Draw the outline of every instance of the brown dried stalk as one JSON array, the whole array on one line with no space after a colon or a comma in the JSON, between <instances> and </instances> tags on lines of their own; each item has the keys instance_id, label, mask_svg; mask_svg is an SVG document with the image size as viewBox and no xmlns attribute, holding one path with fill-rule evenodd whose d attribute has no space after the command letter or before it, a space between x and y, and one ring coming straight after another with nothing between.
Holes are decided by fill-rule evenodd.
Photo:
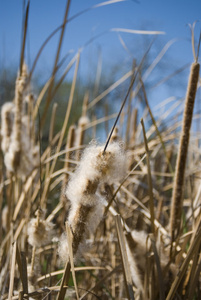
<instances>
[{"instance_id":1,"label":"brown dried stalk","mask_svg":"<svg viewBox=\"0 0 201 300\"><path fill-rule=\"evenodd\" d=\"M170 216L170 230L172 241L173 242L178 235L180 226L182 210L183 200L183 196L184 178L186 162L187 156L191 125L193 113L194 103L196 94L199 75L200 66L198 62L194 62L191 66L191 70L189 80L186 97L184 113L183 120L182 130L180 138L178 154L177 158L175 175L172 200Z\"/></svg>"},{"instance_id":2,"label":"brown dried stalk","mask_svg":"<svg viewBox=\"0 0 201 300\"><path fill-rule=\"evenodd\" d=\"M65 190L68 180L69 176L67 172L69 169L70 165L68 160L70 159L71 152L68 151L69 149L73 147L75 138L75 128L77 128L73 125L71 125L68 132L66 146L66 151L65 159L64 168L66 172L64 176L64 178L62 182L62 186L60 198L60 200L64 205L64 202L66 202Z\"/></svg>"}]
</instances>

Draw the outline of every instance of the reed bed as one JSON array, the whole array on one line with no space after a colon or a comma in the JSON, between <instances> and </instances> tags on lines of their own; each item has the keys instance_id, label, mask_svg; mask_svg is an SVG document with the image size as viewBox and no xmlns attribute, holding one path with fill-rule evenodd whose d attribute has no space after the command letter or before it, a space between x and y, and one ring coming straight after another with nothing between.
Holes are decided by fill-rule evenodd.
<instances>
[{"instance_id":1,"label":"reed bed","mask_svg":"<svg viewBox=\"0 0 201 300\"><path fill-rule=\"evenodd\" d=\"M200 78L199 73L198 53L191 68L184 109L180 101L172 99L153 112L150 106L144 82L165 51L161 52L152 64L142 74L143 58L140 64L134 63L130 71L119 79L103 92L90 99L88 90L83 97L82 111L77 124L70 123L81 53L76 54L58 81L55 77L70 2L68 0L52 75L37 97L30 93L31 72L24 61L23 46L20 64L20 70L16 80L15 98L4 103L1 109L0 200L0 299L133 299L140 300L201 299L201 233L200 176L201 172L200 159L200 132L194 132L191 128L193 116L193 107ZM55 93L71 68L75 68L64 120L59 132L54 131L57 118L57 103L53 106L50 120L46 118L48 109ZM124 94L122 105L112 114L103 118L93 117L89 111L127 79L130 80L129 90ZM105 143L98 143L97 125L101 123L107 128L109 119L113 120L114 125ZM143 120L139 121L137 108L132 105L132 99L143 97L145 105ZM45 122L49 122L49 141L43 146L42 131ZM26 40L26 25L29 7L27 7L25 22L23 44ZM173 113L176 107L181 106L179 113L183 120ZM44 102L42 114L39 106ZM199 115L194 117L200 119Z\"/></svg>"}]
</instances>

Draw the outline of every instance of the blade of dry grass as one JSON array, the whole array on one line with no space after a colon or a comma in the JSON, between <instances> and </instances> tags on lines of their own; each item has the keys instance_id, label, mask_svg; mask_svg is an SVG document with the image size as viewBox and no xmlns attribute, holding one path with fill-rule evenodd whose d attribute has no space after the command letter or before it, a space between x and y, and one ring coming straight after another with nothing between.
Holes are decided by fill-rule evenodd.
<instances>
[{"instance_id":1,"label":"blade of dry grass","mask_svg":"<svg viewBox=\"0 0 201 300\"><path fill-rule=\"evenodd\" d=\"M81 271L85 271L86 269L86 271L97 270L106 270L106 268L105 267L87 266L85 267L74 267L75 272ZM55 271L48 274L42 276L37 279L37 282L39 282L48 278L51 277L63 274L64 272L63 268L62 270Z\"/></svg>"},{"instance_id":2,"label":"blade of dry grass","mask_svg":"<svg viewBox=\"0 0 201 300\"><path fill-rule=\"evenodd\" d=\"M54 103L52 110L51 118L50 121L49 136L48 143L49 141L49 146L51 147L53 139L54 128L55 122L56 113L58 105L57 103ZM50 163L47 163L46 166L46 174L50 173L49 172L50 167ZM47 159L49 158L51 154L51 149L50 152L48 154ZM41 164L40 167L41 169ZM39 140L41 140L40 138Z\"/></svg>"},{"instance_id":3,"label":"blade of dry grass","mask_svg":"<svg viewBox=\"0 0 201 300\"><path fill-rule=\"evenodd\" d=\"M156 243L154 235L150 235L150 238L152 247L154 254L155 261L156 263L158 279L158 286L159 288L160 300L165 300L165 288L164 284L162 271L159 257L158 252L156 247Z\"/></svg>"},{"instance_id":4,"label":"blade of dry grass","mask_svg":"<svg viewBox=\"0 0 201 300\"><path fill-rule=\"evenodd\" d=\"M111 130L109 135L106 141L105 146L103 152L104 154L106 150L113 133L114 130L116 126L121 114L127 100L131 92L132 88L134 84L138 73L141 69L143 65L145 59L151 48L153 41L149 46L142 58L139 65L135 71L135 68L132 72L132 76L130 84L125 97L122 103L116 119Z\"/></svg>"},{"instance_id":5,"label":"blade of dry grass","mask_svg":"<svg viewBox=\"0 0 201 300\"><path fill-rule=\"evenodd\" d=\"M166 298L166 300L170 300L174 299L177 289L184 276L189 264L190 260L193 259L194 251L201 241L201 225L200 225L196 233L196 235L192 243L191 243L186 257L180 268L178 273L174 281Z\"/></svg>"},{"instance_id":6,"label":"blade of dry grass","mask_svg":"<svg viewBox=\"0 0 201 300\"><path fill-rule=\"evenodd\" d=\"M121 223L121 219L119 215L117 215L115 216L115 220L117 231L119 244L121 255L124 277L125 281L125 285L128 299L130 299L134 300L134 296L132 284L132 280L129 263L128 260L126 249L125 239Z\"/></svg>"},{"instance_id":7,"label":"blade of dry grass","mask_svg":"<svg viewBox=\"0 0 201 300\"><path fill-rule=\"evenodd\" d=\"M53 80L51 80L45 105L43 113L41 119L41 128L43 127L46 117L47 113L52 97L52 91L54 83L54 80L60 55L62 43L63 41L64 33L67 22L66 22L69 12L69 11L71 0L67 0L65 12L60 37L58 46L53 68L52 75Z\"/></svg>"},{"instance_id":8,"label":"blade of dry grass","mask_svg":"<svg viewBox=\"0 0 201 300\"><path fill-rule=\"evenodd\" d=\"M92 108L95 105L106 96L112 91L115 89L124 82L131 76L132 76L132 71L130 71L128 72L113 84L107 89L94 99L88 104L88 109Z\"/></svg>"},{"instance_id":9,"label":"blade of dry grass","mask_svg":"<svg viewBox=\"0 0 201 300\"><path fill-rule=\"evenodd\" d=\"M22 281L23 291L24 294L28 294L28 284L27 271L27 267L26 256L25 252L21 252L20 254L18 247L17 248L17 257L16 255L18 267L20 275L21 281Z\"/></svg>"},{"instance_id":10,"label":"blade of dry grass","mask_svg":"<svg viewBox=\"0 0 201 300\"><path fill-rule=\"evenodd\" d=\"M128 148L129 142L130 127L131 121L132 108L131 107L132 98L132 94L130 91L129 96L129 97L127 109L127 118L126 133L126 138L125 136L126 142L126 148ZM132 70L133 74L136 67L136 62L137 61L133 60ZM131 79L132 81L132 78Z\"/></svg>"},{"instance_id":11,"label":"blade of dry grass","mask_svg":"<svg viewBox=\"0 0 201 300\"><path fill-rule=\"evenodd\" d=\"M192 278L189 289L188 295L188 299L193 299L195 293L196 287L197 283L198 284L200 276L201 270L201 257L198 262L195 270L193 274L192 275L193 278Z\"/></svg>"},{"instance_id":12,"label":"blade of dry grass","mask_svg":"<svg viewBox=\"0 0 201 300\"><path fill-rule=\"evenodd\" d=\"M69 224L68 226L68 222L66 222L66 229L68 245L69 253L69 257L71 266L71 270L74 284L75 288L76 296L78 300L79 300L79 297L77 285L75 273L74 264L73 252L72 245L73 241L72 237L72 233Z\"/></svg>"},{"instance_id":13,"label":"blade of dry grass","mask_svg":"<svg viewBox=\"0 0 201 300\"><path fill-rule=\"evenodd\" d=\"M8 300L11 300L12 298L14 286L15 269L16 259L17 244L16 240L13 244L12 255L11 266L10 275L9 292L8 296Z\"/></svg>"},{"instance_id":14,"label":"blade of dry grass","mask_svg":"<svg viewBox=\"0 0 201 300\"><path fill-rule=\"evenodd\" d=\"M168 158L168 154L167 153L166 148L161 135L156 122L150 107L147 97L145 87L140 73L140 76L139 76L142 88L143 93L144 95L144 99L146 103L151 119L154 126L156 130L156 132L159 138L165 154L167 162L169 166L171 174L172 172L173 174L173 170L172 167Z\"/></svg>"},{"instance_id":15,"label":"blade of dry grass","mask_svg":"<svg viewBox=\"0 0 201 300\"><path fill-rule=\"evenodd\" d=\"M63 300L65 296L67 288L68 280L69 282L70 272L70 262L66 262L66 265L65 266L63 275L61 284L59 290L59 292L57 296L57 300Z\"/></svg>"},{"instance_id":16,"label":"blade of dry grass","mask_svg":"<svg viewBox=\"0 0 201 300\"><path fill-rule=\"evenodd\" d=\"M159 35L163 34L162 35L166 33L161 31L156 31L140 30L129 29L121 28L112 28L111 31L120 32L135 34L146 35Z\"/></svg>"},{"instance_id":17,"label":"blade of dry grass","mask_svg":"<svg viewBox=\"0 0 201 300\"><path fill-rule=\"evenodd\" d=\"M153 234L155 235L155 231L154 220L155 219L154 214L154 203L153 192L153 188L151 172L150 164L149 153L148 143L147 141L145 129L143 119L141 119L141 123L143 131L144 141L146 153L147 168L148 176L149 196L150 213L151 219L151 229Z\"/></svg>"},{"instance_id":18,"label":"blade of dry grass","mask_svg":"<svg viewBox=\"0 0 201 300\"><path fill-rule=\"evenodd\" d=\"M57 153L60 151L64 137L67 127L71 110L72 106L75 89L76 82L79 64L80 55L78 52L77 60L75 68L74 76L71 88L68 104L66 113L60 136L56 150L56 154ZM46 182L48 183L44 186L44 188L41 200L41 205L44 205L46 196L48 191L49 185L50 182ZM56 163L57 159L56 155L52 163L49 176L53 173Z\"/></svg>"},{"instance_id":19,"label":"blade of dry grass","mask_svg":"<svg viewBox=\"0 0 201 300\"><path fill-rule=\"evenodd\" d=\"M102 2L92 7L95 8L96 8L108 5L118 3L119 2L123 2L127 0L107 0L109 1Z\"/></svg>"},{"instance_id":20,"label":"blade of dry grass","mask_svg":"<svg viewBox=\"0 0 201 300\"><path fill-rule=\"evenodd\" d=\"M33 172L28 178L24 186L24 188L20 196L14 211L13 217L13 221L15 221L17 217L23 203L25 199L27 193L31 187L32 185L32 183L38 172L38 170L34 170Z\"/></svg>"}]
</instances>

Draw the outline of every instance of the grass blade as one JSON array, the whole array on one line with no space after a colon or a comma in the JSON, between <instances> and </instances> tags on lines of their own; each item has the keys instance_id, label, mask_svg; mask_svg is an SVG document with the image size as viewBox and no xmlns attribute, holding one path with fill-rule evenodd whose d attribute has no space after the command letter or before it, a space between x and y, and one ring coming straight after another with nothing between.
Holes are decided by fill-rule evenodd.
<instances>
[{"instance_id":1,"label":"grass blade","mask_svg":"<svg viewBox=\"0 0 201 300\"><path fill-rule=\"evenodd\" d=\"M146 153L147 166L148 176L149 195L150 210L151 220L151 229L153 234L155 234L155 230L154 221L155 217L154 216L154 203L153 192L153 188L151 172L150 164L149 153L148 143L147 141L145 129L143 119L141 119L141 123L143 131L144 140Z\"/></svg>"},{"instance_id":2,"label":"grass blade","mask_svg":"<svg viewBox=\"0 0 201 300\"><path fill-rule=\"evenodd\" d=\"M132 285L132 280L129 263L128 260L126 249L125 239L122 227L121 220L120 216L118 215L115 216L115 221L117 230L119 245L121 253L121 256L123 268L125 283L126 290L128 298L129 299L134 300L134 295Z\"/></svg>"}]
</instances>

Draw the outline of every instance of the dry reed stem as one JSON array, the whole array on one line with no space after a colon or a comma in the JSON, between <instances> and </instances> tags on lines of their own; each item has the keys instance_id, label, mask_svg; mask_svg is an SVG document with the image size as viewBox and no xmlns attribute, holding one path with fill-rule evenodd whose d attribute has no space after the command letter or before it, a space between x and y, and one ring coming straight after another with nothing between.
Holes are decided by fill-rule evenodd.
<instances>
[{"instance_id":1,"label":"dry reed stem","mask_svg":"<svg viewBox=\"0 0 201 300\"><path fill-rule=\"evenodd\" d=\"M135 143L135 139L137 128L137 121L138 111L137 109L133 109L132 114L131 121L132 119L132 132L129 143L130 146L134 147Z\"/></svg>"},{"instance_id":2,"label":"dry reed stem","mask_svg":"<svg viewBox=\"0 0 201 300\"><path fill-rule=\"evenodd\" d=\"M78 54L75 69L73 80L70 93L67 109L64 121L61 132L56 150L56 154L57 153L60 151L68 123L71 110L72 106L75 89L76 82L79 64L80 54L79 52ZM43 206L45 201L46 196L49 188L49 182L50 184L49 180L44 187L44 188L41 200L41 206ZM52 174L56 165L57 157L55 157L52 163L49 176Z\"/></svg>"},{"instance_id":3,"label":"dry reed stem","mask_svg":"<svg viewBox=\"0 0 201 300\"><path fill-rule=\"evenodd\" d=\"M28 284L27 271L27 267L26 256L25 252L23 252L19 253L18 247L17 249L17 259L19 271L21 272L21 278L23 289L23 293L28 294ZM29 300L29 297L28 298Z\"/></svg>"},{"instance_id":4,"label":"dry reed stem","mask_svg":"<svg viewBox=\"0 0 201 300\"><path fill-rule=\"evenodd\" d=\"M65 266L63 275L61 284L59 290L59 292L57 296L57 300L63 300L65 296L67 288L67 286L70 276L70 263L71 262L67 261Z\"/></svg>"},{"instance_id":5,"label":"dry reed stem","mask_svg":"<svg viewBox=\"0 0 201 300\"><path fill-rule=\"evenodd\" d=\"M79 147L84 144L84 139L86 126L89 122L89 120L87 116L87 106L89 98L89 96L87 92L84 97L82 109L82 114L80 118L79 117L78 126L76 132L76 136L75 145ZM76 153L76 160L79 161L81 157L81 154L79 150Z\"/></svg>"},{"instance_id":6,"label":"dry reed stem","mask_svg":"<svg viewBox=\"0 0 201 300\"><path fill-rule=\"evenodd\" d=\"M31 187L34 179L36 176L38 172L38 170L34 170L32 173L27 179L26 184L25 182L24 187L19 198L13 214L13 220L15 223L15 219L16 220L22 206L25 200L26 196L26 195Z\"/></svg>"},{"instance_id":7,"label":"dry reed stem","mask_svg":"<svg viewBox=\"0 0 201 300\"><path fill-rule=\"evenodd\" d=\"M102 93L90 102L88 106L88 109L90 109L106 96L112 91L120 85L130 77L131 77L133 73L132 70L128 72L118 80Z\"/></svg>"},{"instance_id":8,"label":"dry reed stem","mask_svg":"<svg viewBox=\"0 0 201 300\"><path fill-rule=\"evenodd\" d=\"M73 125L71 125L68 132L66 144L66 150L65 159L64 168L66 173L64 174L64 178L63 178L61 191L60 200L63 204L65 200L66 202L66 198L64 194L64 191L67 185L68 180L69 176L67 172L69 171L70 164L69 161L71 153L69 150L70 149L73 147L75 139L75 131L76 127Z\"/></svg>"},{"instance_id":9,"label":"dry reed stem","mask_svg":"<svg viewBox=\"0 0 201 300\"><path fill-rule=\"evenodd\" d=\"M134 300L134 295L132 285L132 281L130 268L127 253L126 248L126 244L124 235L121 222L121 219L119 215L116 215L115 219L118 237L119 244L121 255L122 262L124 274L125 281L125 285L128 299Z\"/></svg>"},{"instance_id":10,"label":"dry reed stem","mask_svg":"<svg viewBox=\"0 0 201 300\"><path fill-rule=\"evenodd\" d=\"M53 140L54 132L54 128L55 122L56 112L58 107L58 103L54 103L52 111L51 119L50 123L49 136L49 143L51 147L51 145Z\"/></svg>"},{"instance_id":11,"label":"dry reed stem","mask_svg":"<svg viewBox=\"0 0 201 300\"><path fill-rule=\"evenodd\" d=\"M188 299L193 299L195 292L196 288L196 284L199 284L201 269L201 257L198 262L197 267L195 271L196 272L192 274L192 278L190 286L189 285Z\"/></svg>"},{"instance_id":12,"label":"dry reed stem","mask_svg":"<svg viewBox=\"0 0 201 300\"><path fill-rule=\"evenodd\" d=\"M37 279L37 282L39 282L51 277L52 277L63 274L64 273L64 269L60 270L52 272L51 272L42 276ZM81 271L85 271L86 269L86 271L101 270L107 270L107 268L103 267L89 266L85 266L87 267L74 267L75 272ZM42 252L42 249L41 250Z\"/></svg>"},{"instance_id":13,"label":"dry reed stem","mask_svg":"<svg viewBox=\"0 0 201 300\"><path fill-rule=\"evenodd\" d=\"M143 82L145 82L151 73L163 57L171 45L175 42L176 42L176 39L174 39L168 42L157 56L153 62L146 70L142 77ZM132 94L132 98L135 98L139 92L139 91L141 87L141 83L139 82L136 87L133 91Z\"/></svg>"},{"instance_id":14,"label":"dry reed stem","mask_svg":"<svg viewBox=\"0 0 201 300\"><path fill-rule=\"evenodd\" d=\"M159 290L160 300L165 300L165 287L163 279L163 275L161 267L161 265L158 252L157 250L156 243L154 235L150 235L150 239L153 251L157 269L157 277Z\"/></svg>"},{"instance_id":15,"label":"dry reed stem","mask_svg":"<svg viewBox=\"0 0 201 300\"><path fill-rule=\"evenodd\" d=\"M52 98L54 98L54 97L59 89L59 88L63 82L66 76L76 61L77 59L77 53L71 60L64 71L63 74L60 79L57 83L52 93Z\"/></svg>"},{"instance_id":16,"label":"dry reed stem","mask_svg":"<svg viewBox=\"0 0 201 300\"><path fill-rule=\"evenodd\" d=\"M126 147L124 148L128 148L129 143L130 139L129 137L130 131L131 120L132 110L131 101L132 103L132 92L130 92L128 103L127 110L127 119L126 134L125 139L126 137ZM132 72L134 73L134 71L136 67L136 62L137 61L133 60ZM132 81L132 78L131 79ZM130 83L131 85L131 82Z\"/></svg>"},{"instance_id":17,"label":"dry reed stem","mask_svg":"<svg viewBox=\"0 0 201 300\"><path fill-rule=\"evenodd\" d=\"M71 268L72 275L75 288L76 294L77 299L79 300L79 296L78 291L76 279L74 266L73 251L73 249L72 244L73 246L72 237L72 233L70 227L66 221L66 226L67 240L69 247L68 245L69 249L69 257Z\"/></svg>"},{"instance_id":18,"label":"dry reed stem","mask_svg":"<svg viewBox=\"0 0 201 300\"><path fill-rule=\"evenodd\" d=\"M192 264L190 266L185 279L183 286L183 290L184 290L186 294L191 294L193 289L193 291L195 291L195 285L197 284L197 280L196 275L197 267L199 268L200 249L200 245L198 244L196 248L194 250L194 255ZM193 298L193 295L191 295L191 297L188 298L191 299ZM194 287L192 290L193 285Z\"/></svg>"},{"instance_id":19,"label":"dry reed stem","mask_svg":"<svg viewBox=\"0 0 201 300\"><path fill-rule=\"evenodd\" d=\"M154 214L154 204L153 189L152 178L151 174L150 161L149 156L150 158L149 152L148 143L147 141L145 129L143 119L141 119L141 123L143 131L144 141L146 153L147 166L148 176L149 195L149 197L150 212L151 220L151 229L153 234L155 235L155 231L154 220L155 219Z\"/></svg>"},{"instance_id":20,"label":"dry reed stem","mask_svg":"<svg viewBox=\"0 0 201 300\"><path fill-rule=\"evenodd\" d=\"M193 259L194 251L197 246L200 245L201 233L201 227L200 225L196 233L195 237L193 241L190 245L187 255L181 266L177 275L173 283L167 296L166 300L170 300L174 299L176 292L183 277L189 265L190 260Z\"/></svg>"},{"instance_id":21,"label":"dry reed stem","mask_svg":"<svg viewBox=\"0 0 201 300\"><path fill-rule=\"evenodd\" d=\"M49 134L49 140L48 138L50 148L51 148L53 139L54 129L55 121L56 113L58 105L57 103L54 103L52 111L50 123ZM50 163L49 161L46 165L46 174L49 174L50 167ZM48 154L47 159L51 156L51 150Z\"/></svg>"},{"instance_id":22,"label":"dry reed stem","mask_svg":"<svg viewBox=\"0 0 201 300\"><path fill-rule=\"evenodd\" d=\"M169 160L165 145L162 138L161 134L159 130L156 122L151 109L149 104L145 88L144 83L142 79L141 75L141 73L139 77L141 85L144 97L144 99L146 103L146 105L148 109L152 122L155 128L157 134L159 138L164 151L169 168L171 173L173 173L173 170Z\"/></svg>"},{"instance_id":23,"label":"dry reed stem","mask_svg":"<svg viewBox=\"0 0 201 300\"><path fill-rule=\"evenodd\" d=\"M187 91L184 112L182 130L180 138L179 146L176 165L175 176L174 182L172 199L170 215L170 231L172 242L176 240L174 239L178 236L180 227L182 210L183 198L183 193L185 173L185 169L188 149L189 140L190 136L190 131L193 113L194 104L197 88L200 66L198 63L192 63L191 69Z\"/></svg>"},{"instance_id":24,"label":"dry reed stem","mask_svg":"<svg viewBox=\"0 0 201 300\"><path fill-rule=\"evenodd\" d=\"M55 76L59 59L60 55L61 48L63 40L65 28L67 23L67 17L68 17L71 0L67 0L65 12L63 22L62 28L60 36L59 42L55 59L52 73L52 77L53 79L50 84L46 101L45 106L41 120L41 126L43 127L47 113L52 97L52 91L54 83Z\"/></svg>"},{"instance_id":25,"label":"dry reed stem","mask_svg":"<svg viewBox=\"0 0 201 300\"><path fill-rule=\"evenodd\" d=\"M14 286L15 269L16 259L17 243L16 241L15 241L13 245L12 257L11 264L10 277L9 292L8 296L8 300L11 300L12 298Z\"/></svg>"}]
</instances>

